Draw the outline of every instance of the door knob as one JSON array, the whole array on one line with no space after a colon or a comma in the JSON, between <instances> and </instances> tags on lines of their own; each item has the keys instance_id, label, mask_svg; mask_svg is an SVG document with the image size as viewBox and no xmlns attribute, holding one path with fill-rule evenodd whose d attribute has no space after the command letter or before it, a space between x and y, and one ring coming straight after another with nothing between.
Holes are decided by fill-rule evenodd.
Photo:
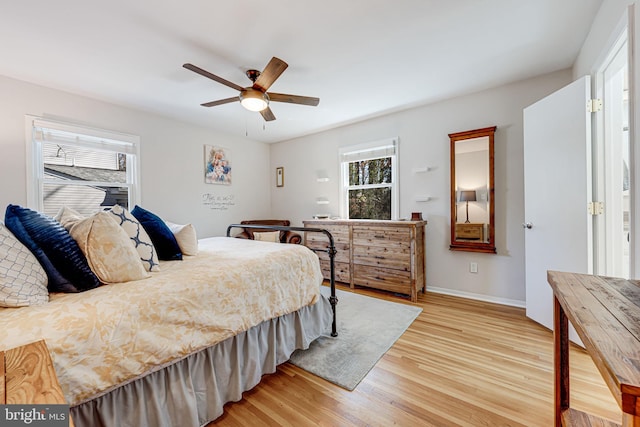
<instances>
[{"instance_id":1,"label":"door knob","mask_svg":"<svg viewBox=\"0 0 640 427\"><path fill-rule=\"evenodd\" d=\"M523 228L529 229L533 228L533 224L529 222L522 224Z\"/></svg>"}]
</instances>

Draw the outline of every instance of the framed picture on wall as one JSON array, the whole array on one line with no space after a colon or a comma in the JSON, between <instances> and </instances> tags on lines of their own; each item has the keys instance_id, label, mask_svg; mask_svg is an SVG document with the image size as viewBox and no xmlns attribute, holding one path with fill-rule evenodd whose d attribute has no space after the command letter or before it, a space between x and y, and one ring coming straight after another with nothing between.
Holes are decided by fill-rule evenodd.
<instances>
[{"instance_id":1,"label":"framed picture on wall","mask_svg":"<svg viewBox=\"0 0 640 427\"><path fill-rule=\"evenodd\" d=\"M228 150L224 148L210 145L204 145L205 171L205 183L214 184L231 185L232 180L230 156Z\"/></svg>"},{"instance_id":2,"label":"framed picture on wall","mask_svg":"<svg viewBox=\"0 0 640 427\"><path fill-rule=\"evenodd\" d=\"M283 187L284 185L284 168L282 167L277 167L276 170L276 186L279 187Z\"/></svg>"}]
</instances>

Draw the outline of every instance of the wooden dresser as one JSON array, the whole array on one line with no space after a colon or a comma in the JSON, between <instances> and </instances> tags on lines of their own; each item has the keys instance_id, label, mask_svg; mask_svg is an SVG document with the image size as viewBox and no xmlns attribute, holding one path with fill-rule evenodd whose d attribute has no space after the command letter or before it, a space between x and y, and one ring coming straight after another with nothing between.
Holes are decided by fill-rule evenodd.
<instances>
[{"instance_id":1,"label":"wooden dresser","mask_svg":"<svg viewBox=\"0 0 640 427\"><path fill-rule=\"evenodd\" d=\"M409 295L414 303L417 299L417 291L425 288L425 221L337 220L309 220L303 222L304 226L325 229L332 234L337 252L335 259L335 280L347 283L352 287L364 286ZM304 237L304 244L311 249L325 249L329 243L326 236L316 233L310 233ZM323 273L326 279L330 278L329 256L324 252L318 252Z\"/></svg>"},{"instance_id":2,"label":"wooden dresser","mask_svg":"<svg viewBox=\"0 0 640 427\"><path fill-rule=\"evenodd\" d=\"M616 278L552 271L548 271L548 281L554 291L554 361L555 383L555 426L640 426L640 326L640 282ZM569 320L574 327L603 378L621 409L621 423L614 423L577 410L570 407L569 354Z\"/></svg>"}]
</instances>

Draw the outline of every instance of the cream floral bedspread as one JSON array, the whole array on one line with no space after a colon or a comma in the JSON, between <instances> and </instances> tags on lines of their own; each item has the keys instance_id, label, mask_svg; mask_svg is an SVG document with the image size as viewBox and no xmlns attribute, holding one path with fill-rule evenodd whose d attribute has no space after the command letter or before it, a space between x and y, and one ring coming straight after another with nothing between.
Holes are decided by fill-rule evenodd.
<instances>
[{"instance_id":1,"label":"cream floral bedspread","mask_svg":"<svg viewBox=\"0 0 640 427\"><path fill-rule=\"evenodd\" d=\"M254 326L265 320L295 311L318 300L322 277L317 256L303 245L282 244L223 237L200 240L199 254L180 261L161 262L161 271L144 280L104 286L79 294L54 294L49 304L43 306L0 309L0 350L8 349L41 339L45 340L50 351L58 377L68 402L74 405L101 394L118 385L142 376Z\"/></svg>"}]
</instances>

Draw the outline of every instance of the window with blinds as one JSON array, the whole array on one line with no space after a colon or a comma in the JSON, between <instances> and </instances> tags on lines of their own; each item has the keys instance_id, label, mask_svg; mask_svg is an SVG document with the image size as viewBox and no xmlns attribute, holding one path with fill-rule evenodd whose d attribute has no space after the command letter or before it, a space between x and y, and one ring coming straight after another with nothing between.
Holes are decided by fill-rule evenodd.
<instances>
[{"instance_id":1,"label":"window with blinds","mask_svg":"<svg viewBox=\"0 0 640 427\"><path fill-rule=\"evenodd\" d=\"M116 204L129 208L138 202L138 149L139 137L32 117L27 117L27 127L30 131L30 141L28 141L30 170L28 174L31 184L27 187L31 190L28 196L30 206L50 216L54 216L62 206L67 206L83 214L88 215L110 207Z\"/></svg>"},{"instance_id":2,"label":"window with blinds","mask_svg":"<svg viewBox=\"0 0 640 427\"><path fill-rule=\"evenodd\" d=\"M351 219L370 219L389 220L398 218L398 189L397 168L398 138L345 147L340 150L340 158L342 178L342 216Z\"/></svg>"}]
</instances>

